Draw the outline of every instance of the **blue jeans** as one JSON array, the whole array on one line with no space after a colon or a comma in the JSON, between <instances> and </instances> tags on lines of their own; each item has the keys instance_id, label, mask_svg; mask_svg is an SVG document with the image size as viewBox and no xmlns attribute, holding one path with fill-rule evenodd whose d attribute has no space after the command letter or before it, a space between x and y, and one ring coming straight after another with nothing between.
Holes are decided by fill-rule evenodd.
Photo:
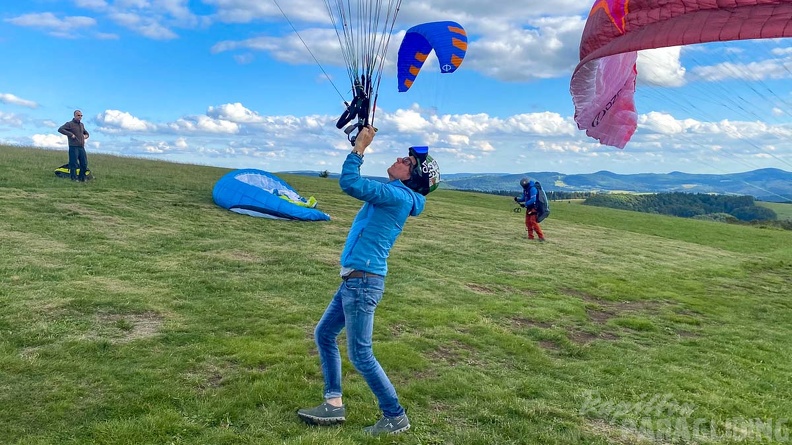
<instances>
[{"instance_id":1,"label":"blue jeans","mask_svg":"<svg viewBox=\"0 0 792 445\"><path fill-rule=\"evenodd\" d=\"M79 180L83 181L85 178L86 172L88 168L87 163L87 157L85 149L83 146L75 146L69 145L69 167L71 180L77 180L76 168L80 168Z\"/></svg>"},{"instance_id":2,"label":"blue jeans","mask_svg":"<svg viewBox=\"0 0 792 445\"><path fill-rule=\"evenodd\" d=\"M399 403L395 389L373 354L372 347L372 336L375 310L382 297L384 290L384 277L366 275L361 278L350 278L343 281L315 329L315 340L318 348L324 380L324 399L342 397L341 380L341 359L336 339L345 326L347 330L348 353L351 363L362 376L378 400L379 406L385 416L394 417L404 414L404 409Z\"/></svg>"}]
</instances>

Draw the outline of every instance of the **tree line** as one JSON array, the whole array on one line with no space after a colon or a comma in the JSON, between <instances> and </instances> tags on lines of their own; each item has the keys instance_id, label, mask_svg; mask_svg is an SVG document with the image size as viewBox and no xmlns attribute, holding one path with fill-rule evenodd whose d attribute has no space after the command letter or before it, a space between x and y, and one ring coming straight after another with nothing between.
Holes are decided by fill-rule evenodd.
<instances>
[{"instance_id":1,"label":"tree line","mask_svg":"<svg viewBox=\"0 0 792 445\"><path fill-rule=\"evenodd\" d=\"M586 199L596 194L597 193L591 192L548 191L544 191L549 201L556 201L578 199ZM467 191L492 194L502 196L515 196L520 195L523 191L506 190L482 191L478 190L458 190L461 191Z\"/></svg>"},{"instance_id":2,"label":"tree line","mask_svg":"<svg viewBox=\"0 0 792 445\"><path fill-rule=\"evenodd\" d=\"M679 192L650 194L639 194L553 191L545 193L550 201L583 200L583 204L625 210L723 222L775 227L792 231L792 220L788 219L779 220L776 212L769 208L757 205L755 198L748 196L705 194L695 194ZM514 196L522 193L514 190L497 190L493 191L477 191L502 196Z\"/></svg>"},{"instance_id":3,"label":"tree line","mask_svg":"<svg viewBox=\"0 0 792 445\"><path fill-rule=\"evenodd\" d=\"M728 215L740 221L746 222L759 221L777 221L777 214L771 209L756 205L755 199L750 196L740 196L705 194L694 194L678 192L671 193L645 194L591 194L582 204L596 206L689 218L713 215L713 219L719 219L716 215Z\"/></svg>"}]
</instances>

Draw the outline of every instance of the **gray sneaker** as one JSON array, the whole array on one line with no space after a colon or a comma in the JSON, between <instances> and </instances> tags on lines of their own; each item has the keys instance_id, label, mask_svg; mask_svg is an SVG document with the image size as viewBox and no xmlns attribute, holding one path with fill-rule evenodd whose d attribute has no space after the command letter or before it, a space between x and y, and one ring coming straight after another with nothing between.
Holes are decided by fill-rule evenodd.
<instances>
[{"instance_id":1,"label":"gray sneaker","mask_svg":"<svg viewBox=\"0 0 792 445\"><path fill-rule=\"evenodd\" d=\"M333 425L345 422L345 407L336 407L326 402L314 408L298 409L297 414L300 419L309 424L314 425Z\"/></svg>"},{"instance_id":2,"label":"gray sneaker","mask_svg":"<svg viewBox=\"0 0 792 445\"><path fill-rule=\"evenodd\" d=\"M363 430L364 432L372 435L393 434L398 434L406 431L410 429L410 424L406 414L395 417L382 417L377 423L372 426L366 427Z\"/></svg>"}]
</instances>

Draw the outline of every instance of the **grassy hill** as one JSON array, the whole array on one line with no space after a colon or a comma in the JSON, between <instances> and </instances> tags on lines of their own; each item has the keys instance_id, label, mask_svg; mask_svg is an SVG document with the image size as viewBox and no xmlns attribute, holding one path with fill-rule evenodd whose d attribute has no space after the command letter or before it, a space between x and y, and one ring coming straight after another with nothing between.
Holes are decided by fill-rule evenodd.
<instances>
[{"instance_id":1,"label":"grassy hill","mask_svg":"<svg viewBox=\"0 0 792 445\"><path fill-rule=\"evenodd\" d=\"M775 202L789 202L792 198L792 172L771 168L766 168L746 172L716 175L710 174L692 174L677 172L662 174L647 173L637 174L617 174L606 170L587 174L566 174L555 172L532 172L517 174L490 173L484 174L456 174L448 175L442 187L459 190L496 191L508 190L520 191L519 182L522 177L528 177L540 181L547 192L556 191L578 192L582 191L648 193L669 193L673 192L696 193L710 193L753 196L761 200Z\"/></svg>"},{"instance_id":2,"label":"grassy hill","mask_svg":"<svg viewBox=\"0 0 792 445\"><path fill-rule=\"evenodd\" d=\"M304 196L313 195L334 221L322 223L272 221L233 214L212 204L211 189L226 169L88 154L96 180L83 185L55 177L52 170L63 163L65 153L0 146L0 444L328 444L381 443L428 444L548 444L723 443L788 438L792 408L792 236L791 232L650 215L556 202L543 226L549 242L529 244L511 198L441 190L430 195L425 215L410 220L392 252L385 296L377 312L374 349L409 411L414 428L405 435L384 439L364 437L360 429L378 419L376 402L359 375L344 360L347 424L340 428L310 428L297 421L295 409L319 403L323 384L311 332L338 285L338 256L359 202L341 193L335 180L282 174Z\"/></svg>"},{"instance_id":3,"label":"grassy hill","mask_svg":"<svg viewBox=\"0 0 792 445\"><path fill-rule=\"evenodd\" d=\"M764 202L757 202L757 204L771 209L776 212L779 220L792 220L792 203L786 203Z\"/></svg>"}]
</instances>

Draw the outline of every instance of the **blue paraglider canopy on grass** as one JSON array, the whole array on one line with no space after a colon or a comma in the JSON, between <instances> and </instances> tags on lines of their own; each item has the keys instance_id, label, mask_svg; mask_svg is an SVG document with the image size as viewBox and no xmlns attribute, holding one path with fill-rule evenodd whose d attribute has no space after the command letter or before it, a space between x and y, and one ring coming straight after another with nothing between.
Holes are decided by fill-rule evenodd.
<instances>
[{"instance_id":1,"label":"blue paraglider canopy on grass","mask_svg":"<svg viewBox=\"0 0 792 445\"><path fill-rule=\"evenodd\" d=\"M312 197L305 199L282 179L266 171L254 169L241 169L229 172L217 181L213 190L213 200L219 206L237 213L246 214L252 216L278 219L316 221L325 221L330 220L330 215L316 209L316 200Z\"/></svg>"}]
</instances>

